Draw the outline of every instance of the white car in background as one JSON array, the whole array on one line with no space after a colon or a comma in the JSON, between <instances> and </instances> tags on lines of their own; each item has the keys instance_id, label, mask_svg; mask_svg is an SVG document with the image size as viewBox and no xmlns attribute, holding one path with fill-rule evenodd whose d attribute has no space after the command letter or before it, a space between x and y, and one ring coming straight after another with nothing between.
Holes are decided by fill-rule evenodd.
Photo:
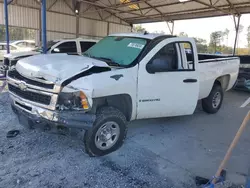
<instances>
[{"instance_id":1,"label":"white car in background","mask_svg":"<svg viewBox=\"0 0 250 188\"><path fill-rule=\"evenodd\" d=\"M47 53L66 53L70 55L80 55L98 42L98 40L97 40L77 38L75 39L70 39L56 40L52 40L48 42L47 47Z\"/></svg>"},{"instance_id":2,"label":"white car in background","mask_svg":"<svg viewBox=\"0 0 250 188\"><path fill-rule=\"evenodd\" d=\"M23 50L21 51L30 51L34 49L35 49L35 47L36 45L34 40L18 40L16 41L12 41L11 44L20 48L21 49Z\"/></svg>"},{"instance_id":3,"label":"white car in background","mask_svg":"<svg viewBox=\"0 0 250 188\"><path fill-rule=\"evenodd\" d=\"M75 39L68 39L54 40L48 41L47 46L47 54L60 53L65 53L71 55L80 55L98 42L98 40L97 40L77 38ZM16 63L19 59L35 55L40 54L41 54L42 50L41 46L40 48L37 48L31 51L20 52L12 53L4 55L5 63L3 64L10 66L12 66L16 64Z\"/></svg>"},{"instance_id":4,"label":"white car in background","mask_svg":"<svg viewBox=\"0 0 250 188\"><path fill-rule=\"evenodd\" d=\"M12 53L21 52L25 52L30 51L34 49L35 49L35 41L31 40L18 40L16 41L10 41L10 52ZM5 42L0 42L0 61L3 61L4 57L4 53L5 55L7 51L7 43Z\"/></svg>"}]
</instances>

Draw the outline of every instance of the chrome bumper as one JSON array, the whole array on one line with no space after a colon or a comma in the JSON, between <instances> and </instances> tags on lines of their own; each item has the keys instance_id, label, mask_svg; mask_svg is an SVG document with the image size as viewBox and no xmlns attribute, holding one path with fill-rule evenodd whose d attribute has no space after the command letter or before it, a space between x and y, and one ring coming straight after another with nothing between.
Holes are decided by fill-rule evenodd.
<instances>
[{"instance_id":1,"label":"chrome bumper","mask_svg":"<svg viewBox=\"0 0 250 188\"><path fill-rule=\"evenodd\" d=\"M29 125L44 124L58 126L64 126L70 128L78 128L87 130L87 129L91 128L96 116L93 114L88 113L81 111L62 111L50 110L33 105L18 97L11 94L10 95L13 101L12 102L12 108L14 112L18 116L20 124L26 124L23 122L28 122ZM21 121L21 119L25 119L25 121Z\"/></svg>"},{"instance_id":2,"label":"chrome bumper","mask_svg":"<svg viewBox=\"0 0 250 188\"><path fill-rule=\"evenodd\" d=\"M53 121L58 121L58 114L54 111L43 108L37 106L32 104L32 102L28 102L28 101L17 96L12 93L8 92L10 93L10 97L12 98L13 102L14 105L30 114L40 117L42 117L48 120Z\"/></svg>"},{"instance_id":3,"label":"chrome bumper","mask_svg":"<svg viewBox=\"0 0 250 188\"><path fill-rule=\"evenodd\" d=\"M32 86L34 85L25 84L29 87L25 90L32 92L47 95L51 97L51 100L49 105L41 104L31 101L26 100L19 97L13 93L9 91L10 94L19 101L21 101L25 103L35 105L38 109L40 106L40 109L46 108L50 110L55 110L56 103L58 98L58 94L54 93L51 93L44 90L44 87L42 91L40 87ZM13 79L9 77L7 77L7 82L12 85L18 87L18 85L23 81L20 81Z\"/></svg>"}]
</instances>

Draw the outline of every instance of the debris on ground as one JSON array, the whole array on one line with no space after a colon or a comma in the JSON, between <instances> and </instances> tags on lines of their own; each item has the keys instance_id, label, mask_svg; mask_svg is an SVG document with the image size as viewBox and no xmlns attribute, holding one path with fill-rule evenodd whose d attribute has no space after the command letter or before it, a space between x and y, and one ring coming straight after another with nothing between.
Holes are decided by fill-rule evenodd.
<instances>
[{"instance_id":1,"label":"debris on ground","mask_svg":"<svg viewBox=\"0 0 250 188\"><path fill-rule=\"evenodd\" d=\"M6 137L9 138L13 138L17 136L20 132L19 130L10 130L12 131L8 131Z\"/></svg>"},{"instance_id":2,"label":"debris on ground","mask_svg":"<svg viewBox=\"0 0 250 188\"><path fill-rule=\"evenodd\" d=\"M105 188L109 187L132 188L196 188L194 177L196 175L206 176L212 175L224 154L231 139L230 135L234 135L237 128L235 125L240 122L245 113L244 108L237 108L248 96L245 92L238 96L238 92L229 92L225 98L225 103L222 111L213 117L206 114L202 111L198 111L195 116L189 116L174 118L168 118L139 121L131 123L128 134L128 138L123 147L110 155L97 158L91 158L83 152L84 148L81 139L85 132L80 133L66 130L59 130L60 134L52 132L46 132L36 129L29 130L19 125L18 120L11 110L10 99L6 92L0 95L0 187L41 188L50 187L54 188L63 187ZM249 146L250 140L249 135L250 129L248 129L242 142L242 155L235 154L232 163L234 166L229 167L228 172L236 172L247 173L241 168L248 161L250 153ZM21 134L13 139L6 138L6 132L9 130L19 130ZM225 182L225 185L219 185L215 188L245 188L243 186ZM227 133L222 137L217 136L227 129ZM208 174L202 174L205 169ZM239 101L232 101L237 97ZM228 120L221 119L226 116ZM226 124L220 124L226 120ZM237 118L232 117L233 113Z\"/></svg>"},{"instance_id":3,"label":"debris on ground","mask_svg":"<svg viewBox=\"0 0 250 188\"><path fill-rule=\"evenodd\" d=\"M224 184L219 184L215 185L215 187L213 188L245 188L245 186L241 185L236 185L229 181L225 181L225 182L222 183Z\"/></svg>"}]
</instances>

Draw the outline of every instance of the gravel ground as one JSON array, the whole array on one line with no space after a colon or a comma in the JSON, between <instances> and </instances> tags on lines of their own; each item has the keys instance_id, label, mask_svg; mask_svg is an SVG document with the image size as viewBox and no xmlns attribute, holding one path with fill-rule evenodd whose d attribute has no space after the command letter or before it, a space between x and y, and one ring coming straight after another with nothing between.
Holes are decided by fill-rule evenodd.
<instances>
[{"instance_id":1,"label":"gravel ground","mask_svg":"<svg viewBox=\"0 0 250 188\"><path fill-rule=\"evenodd\" d=\"M199 160L191 156L194 152L193 146L197 148L197 138L189 135L189 131L194 130L189 128L185 129L184 125L179 126L178 123L193 121L193 117L187 117L169 120L169 124L174 123L177 125L171 126L164 126L160 125L156 128L148 125L153 122L159 124L166 120L148 121L143 121L137 128L129 129L127 140L121 149L107 156L96 158L90 158L84 151L82 140L83 133L75 130L55 132L56 131L46 131L39 129L29 130L21 126L12 112L9 103L9 97L7 93L0 94L0 183L0 188L18 187L31 188L45 187L52 188L74 188L78 187L91 188L126 188L192 188L196 187L194 180L193 166L199 170ZM19 129L21 133L14 138L6 138L6 133L13 129ZM183 147L183 153L177 149L173 150L175 146ZM192 134L198 134L198 123L196 129ZM209 160L203 170L210 166ZM188 136L178 138L183 135L183 130ZM202 113L200 119L208 116ZM207 156L211 159L211 151ZM186 160L190 166L184 165ZM165 148L166 152L159 152ZM201 151L196 150L202 154L204 147ZM168 154L168 151L177 153ZM187 158L181 158L185 154ZM241 186L235 186L234 188L243 187ZM218 160L220 162L222 153ZM157 142L167 142L161 144ZM175 162L174 158L180 162ZM204 158L203 154L199 157ZM213 167L212 172L216 171Z\"/></svg>"},{"instance_id":2,"label":"gravel ground","mask_svg":"<svg viewBox=\"0 0 250 188\"><path fill-rule=\"evenodd\" d=\"M156 168L164 159L158 157L150 151L139 146L135 143L129 143L129 138L122 148L118 151L108 156L97 158L90 158L84 151L83 144L79 138L83 134L73 130L66 134L54 134L54 132L45 132L39 129L32 130L28 130L19 125L17 119L12 112L10 108L8 95L5 93L0 96L0 159L0 188L18 187L33 188L48 187L52 188L67 187L82 187L91 188L96 187L100 188L113 187L143 188L150 187L158 188L187 187L193 187L193 181L190 174L183 169L188 178L190 176L190 182L174 181ZM20 129L20 134L14 138L6 138L6 132L13 129ZM169 163L169 168L175 168L174 164Z\"/></svg>"}]
</instances>

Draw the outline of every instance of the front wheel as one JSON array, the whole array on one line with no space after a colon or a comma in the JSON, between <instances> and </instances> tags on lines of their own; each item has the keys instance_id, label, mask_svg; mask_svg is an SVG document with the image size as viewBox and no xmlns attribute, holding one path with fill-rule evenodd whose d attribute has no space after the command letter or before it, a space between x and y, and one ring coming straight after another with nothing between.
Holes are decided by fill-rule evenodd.
<instances>
[{"instance_id":1,"label":"front wheel","mask_svg":"<svg viewBox=\"0 0 250 188\"><path fill-rule=\"evenodd\" d=\"M212 114L217 113L220 108L221 107L224 95L223 91L221 86L217 84L215 84L212 89L208 97L202 100L202 107L205 112Z\"/></svg>"},{"instance_id":2,"label":"front wheel","mask_svg":"<svg viewBox=\"0 0 250 188\"><path fill-rule=\"evenodd\" d=\"M125 139L127 133L126 118L123 113L118 110L118 109L111 107L103 107L97 112L96 119L94 123L92 128L86 131L84 137L84 143L86 152L91 156L102 156L110 153L116 150L121 147Z\"/></svg>"}]
</instances>

